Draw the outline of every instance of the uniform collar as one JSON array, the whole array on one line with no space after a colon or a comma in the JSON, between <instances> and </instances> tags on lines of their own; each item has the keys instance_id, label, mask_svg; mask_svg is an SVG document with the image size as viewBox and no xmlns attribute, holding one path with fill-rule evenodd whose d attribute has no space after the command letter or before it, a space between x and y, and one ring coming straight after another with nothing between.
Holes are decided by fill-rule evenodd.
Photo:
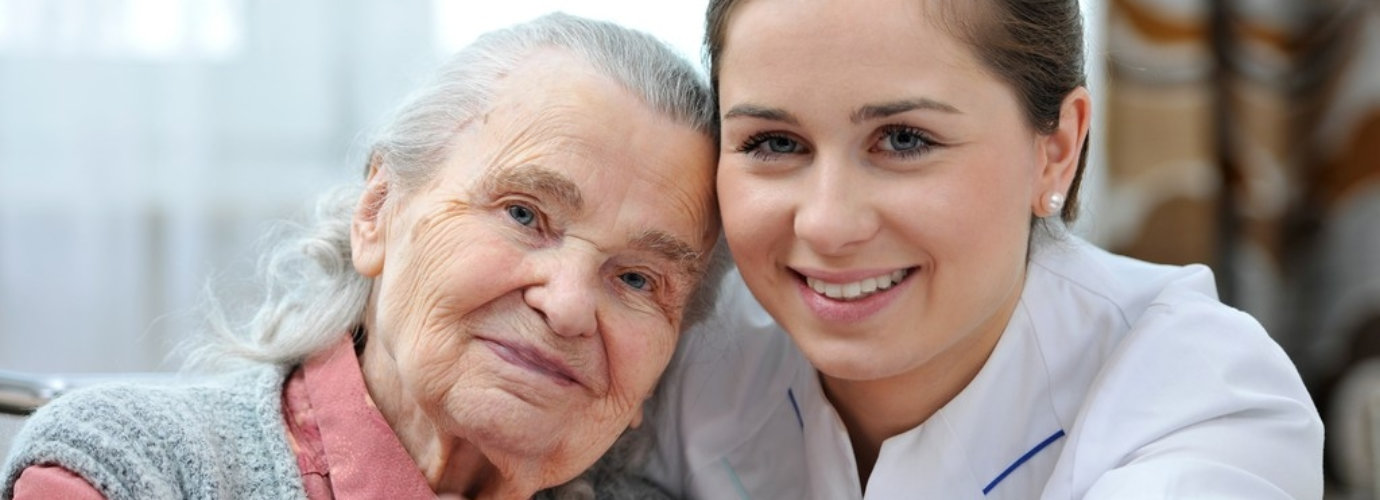
<instances>
[{"instance_id":1,"label":"uniform collar","mask_svg":"<svg viewBox=\"0 0 1380 500\"><path fill-rule=\"evenodd\" d=\"M868 498L1000 498L1004 492L1018 492L1009 497L1018 498L1030 491L1038 492L1048 474L1028 472L1049 472L1062 446L1064 429L1056 415L1050 396L1049 369L1035 339L1035 329L1023 299L986 364L964 390L923 424L885 441L867 487ZM815 498L859 498L860 484L849 438L838 414L825 397L816 372L802 369L791 386L803 421L807 465ZM1040 482L1032 488L1022 483Z\"/></svg>"}]
</instances>

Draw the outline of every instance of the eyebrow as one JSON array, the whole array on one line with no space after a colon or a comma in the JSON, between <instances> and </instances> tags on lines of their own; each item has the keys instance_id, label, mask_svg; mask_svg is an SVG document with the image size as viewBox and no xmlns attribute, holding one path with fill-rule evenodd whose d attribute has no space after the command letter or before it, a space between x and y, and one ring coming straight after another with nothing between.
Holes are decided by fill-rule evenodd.
<instances>
[{"instance_id":1,"label":"eyebrow","mask_svg":"<svg viewBox=\"0 0 1380 500\"><path fill-rule=\"evenodd\" d=\"M864 105L850 115L850 121L855 124L916 110L929 110L952 114L963 114L960 110L949 104L929 98L919 98ZM786 123L792 125L799 125L800 121L784 109L747 104L732 107L722 118L723 121L740 117L747 117Z\"/></svg>"},{"instance_id":2,"label":"eyebrow","mask_svg":"<svg viewBox=\"0 0 1380 500\"><path fill-rule=\"evenodd\" d=\"M799 126L799 120L789 113L782 109L778 108L772 108L748 104L736 105L723 115L721 121L725 121L733 118L744 117L756 118L766 120L783 122L792 125Z\"/></svg>"},{"instance_id":3,"label":"eyebrow","mask_svg":"<svg viewBox=\"0 0 1380 500\"><path fill-rule=\"evenodd\" d=\"M484 180L483 187L487 193L502 193L512 191L532 192L538 195L545 201L554 203L571 212L581 212L584 206L584 201L579 187L568 177L560 172L536 165L526 164L491 172Z\"/></svg>"},{"instance_id":4,"label":"eyebrow","mask_svg":"<svg viewBox=\"0 0 1380 500\"><path fill-rule=\"evenodd\" d=\"M927 98L919 98L873 104L864 105L850 116L850 120L856 125L865 121L888 117L898 114L916 110L929 110L942 112L950 114L963 114L955 107L946 103Z\"/></svg>"},{"instance_id":5,"label":"eyebrow","mask_svg":"<svg viewBox=\"0 0 1380 500\"><path fill-rule=\"evenodd\" d=\"M642 232L631 241L631 247L638 250L651 252L672 263L678 268L676 272L683 275L687 278L693 278L697 276L703 271L700 259L701 253L694 250L690 245L666 232L660 230L650 229Z\"/></svg>"}]
</instances>

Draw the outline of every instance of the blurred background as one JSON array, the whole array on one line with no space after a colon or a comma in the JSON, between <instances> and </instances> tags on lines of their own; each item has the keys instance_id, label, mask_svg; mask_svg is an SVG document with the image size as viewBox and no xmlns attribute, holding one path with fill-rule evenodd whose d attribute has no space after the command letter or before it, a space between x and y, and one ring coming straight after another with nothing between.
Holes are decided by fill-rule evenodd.
<instances>
[{"instance_id":1,"label":"blurred background","mask_svg":"<svg viewBox=\"0 0 1380 500\"><path fill-rule=\"evenodd\" d=\"M699 62L704 1L573 0L478 2L446 0L0 0L0 372L66 380L176 370L171 349L199 326L196 309L208 280L236 295L250 281L259 240L277 220L301 218L316 193L359 177L369 134L442 58L486 31L555 10L610 20L654 33ZM1165 264L1208 263L1216 271L1223 300L1255 315L1292 356L1328 422L1330 496L1376 499L1380 420L1380 0L1086 0L1090 84L1098 102L1083 215L1074 231L1114 251ZM0 420L0 451L7 447L8 433Z\"/></svg>"}]
</instances>

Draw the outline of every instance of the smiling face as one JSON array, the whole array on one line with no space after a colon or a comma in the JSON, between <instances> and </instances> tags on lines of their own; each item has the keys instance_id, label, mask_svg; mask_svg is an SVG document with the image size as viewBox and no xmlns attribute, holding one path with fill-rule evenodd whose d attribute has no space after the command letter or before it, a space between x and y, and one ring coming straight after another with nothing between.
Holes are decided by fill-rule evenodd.
<instances>
[{"instance_id":1,"label":"smiling face","mask_svg":"<svg viewBox=\"0 0 1380 500\"><path fill-rule=\"evenodd\" d=\"M376 215L363 209L356 219L355 263L364 275L377 277L367 325L366 372L395 371L399 394L382 394L371 384L374 399L403 399L402 407L416 406L440 432L476 445L501 472L544 487L566 481L594 462L629 424L634 423L676 345L682 314L718 228L713 215L713 144L706 136L649 108L630 92L567 54L547 50L533 55L501 84L490 112L464 127L453 140L451 153L433 181L412 193L392 193ZM370 180L370 192L386 191L387 165ZM369 364L372 348L385 363ZM378 401L386 416L392 402Z\"/></svg>"},{"instance_id":2,"label":"smiling face","mask_svg":"<svg viewBox=\"0 0 1380 500\"><path fill-rule=\"evenodd\" d=\"M942 11L935 2L910 0L837 1L750 0L735 6L719 61L719 103L723 119L718 186L727 240L747 285L762 304L790 334L826 379L860 381L905 377L936 361L973 373L983 363L1009 319L1022 288L1032 214L1041 216L1045 193L1068 187L1067 146L1030 128L1014 91L986 69L971 49L930 17Z\"/></svg>"}]
</instances>

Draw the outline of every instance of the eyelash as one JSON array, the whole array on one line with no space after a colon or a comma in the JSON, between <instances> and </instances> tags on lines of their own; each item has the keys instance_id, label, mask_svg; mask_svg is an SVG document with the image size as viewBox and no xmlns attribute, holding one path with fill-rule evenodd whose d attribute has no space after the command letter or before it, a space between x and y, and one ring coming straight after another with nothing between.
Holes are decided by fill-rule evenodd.
<instances>
[{"instance_id":1,"label":"eyelash","mask_svg":"<svg viewBox=\"0 0 1380 500\"><path fill-rule=\"evenodd\" d=\"M786 154L801 154L808 152L800 142L783 133L777 132L759 132L749 137L737 148L737 152L748 154L759 160L768 160ZM760 148L769 142L777 139L784 139L792 141L796 147L805 150L792 153L782 153L763 151Z\"/></svg>"},{"instance_id":2,"label":"eyelash","mask_svg":"<svg viewBox=\"0 0 1380 500\"><path fill-rule=\"evenodd\" d=\"M934 149L943 146L932 135L925 131L914 127L903 125L887 125L881 128L881 134L874 142L874 146L869 148L869 152L881 152L902 160L910 159L930 152ZM750 136L737 148L736 152L748 154L759 160L770 160L786 154L805 154L810 151L799 141L781 132L770 131L757 133ZM902 151L888 151L879 149L876 144L899 133L905 133L913 136L921 143L914 148ZM761 148L771 140L783 139L791 141L800 150L788 153L765 151Z\"/></svg>"},{"instance_id":3,"label":"eyelash","mask_svg":"<svg viewBox=\"0 0 1380 500\"><path fill-rule=\"evenodd\" d=\"M934 139L932 135L923 130L913 127L902 125L887 125L882 128L882 134L877 140L878 143L898 133L903 133L912 135L921 143L914 148L902 151L883 151L893 156L899 159L908 159L925 154L942 145ZM873 151L878 151L874 147Z\"/></svg>"}]
</instances>

